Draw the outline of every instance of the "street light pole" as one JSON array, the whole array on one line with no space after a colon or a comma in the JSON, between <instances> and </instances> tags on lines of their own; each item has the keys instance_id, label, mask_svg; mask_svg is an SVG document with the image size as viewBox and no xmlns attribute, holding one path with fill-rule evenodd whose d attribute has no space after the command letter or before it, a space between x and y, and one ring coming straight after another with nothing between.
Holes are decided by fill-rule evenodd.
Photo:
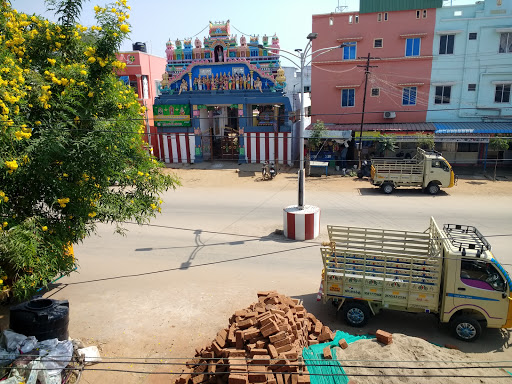
<instances>
[{"instance_id":1,"label":"street light pole","mask_svg":"<svg viewBox=\"0 0 512 384\"><path fill-rule=\"evenodd\" d=\"M300 80L301 92L300 109L301 107L300 116L299 149L300 153L298 177L298 204L297 206L300 211L304 210L305 181L304 156L304 144L305 124L304 101L304 70L306 66L306 61L307 57L311 57L311 61L307 64L312 63L313 59L334 49L341 48L345 46L344 44L336 46L319 49L319 50L309 53L310 48L312 51L312 40L316 39L318 35L317 33L309 33L307 37L309 41L304 50L300 49L295 49L296 54L280 48L274 48L274 49L266 47L267 49L281 52L282 51L300 60ZM251 46L256 46L260 48L265 48L265 47L259 44L247 44ZM312 56L318 52L318 56ZM293 64L297 67L296 63ZM288 58L288 60L293 61Z\"/></svg>"},{"instance_id":2,"label":"street light pole","mask_svg":"<svg viewBox=\"0 0 512 384\"><path fill-rule=\"evenodd\" d=\"M305 132L304 99L304 70L305 52L299 49L295 50L300 54L300 69L301 73L300 80L301 93L300 110L300 138L299 142L300 156L300 160L298 178L298 206L301 211L304 207L305 179L304 154L304 136Z\"/></svg>"}]
</instances>

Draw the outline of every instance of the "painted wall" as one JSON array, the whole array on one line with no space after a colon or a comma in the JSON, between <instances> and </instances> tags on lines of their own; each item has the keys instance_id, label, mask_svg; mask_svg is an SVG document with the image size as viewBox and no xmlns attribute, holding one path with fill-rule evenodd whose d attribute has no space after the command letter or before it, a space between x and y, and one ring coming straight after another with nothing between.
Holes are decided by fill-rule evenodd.
<instances>
[{"instance_id":1,"label":"painted wall","mask_svg":"<svg viewBox=\"0 0 512 384\"><path fill-rule=\"evenodd\" d=\"M344 59L344 49L340 48L313 56L312 73L312 107L313 121L319 119L329 123L360 123L364 90L364 69L356 66L366 64L366 59L357 59L369 55L381 60L372 60L370 64L379 67L370 69L365 119L365 123L392 123L425 122L430 81L436 9L427 9L424 17L417 18L416 10L381 13L360 14L356 13L333 13L313 16L312 30L318 34L317 39L313 40L313 51L350 42L356 42L355 59ZM406 38L420 38L419 56L406 57ZM416 86L416 105L403 105L403 88ZM352 107L342 107L342 89L354 89L356 104ZM385 119L383 111L396 111L396 117L392 119ZM382 48L374 48L374 39L382 39ZM372 96L372 88L380 88L379 96Z\"/></svg>"},{"instance_id":2,"label":"painted wall","mask_svg":"<svg viewBox=\"0 0 512 384\"><path fill-rule=\"evenodd\" d=\"M495 103L496 83L512 83L512 53L499 53L500 36L503 31L509 31L512 35L512 1L503 0L500 6L496 0L485 0L472 5L447 7L437 10L436 21L436 31L433 48L432 82L430 92L427 120L435 122L464 121L497 121L504 117L512 118L512 103ZM435 97L436 86L451 85L451 98L449 104L435 104ZM453 54L439 54L441 35L454 35L454 47ZM469 40L469 33L477 33L476 40ZM468 84L473 84L477 87L473 91L468 90Z\"/></svg>"},{"instance_id":3,"label":"painted wall","mask_svg":"<svg viewBox=\"0 0 512 384\"><path fill-rule=\"evenodd\" d=\"M138 51L130 52L118 52L117 59L127 64L126 68L122 71L117 72L119 76L129 76L130 81L136 81L137 83L139 102L147 107L147 114L149 122L151 135L146 135L146 141L153 146L154 150L158 151L158 144L157 131L153 119L153 106L155 97L159 95L155 81L160 81L165 70L166 64L166 59ZM143 76L147 76L147 92L144 93ZM158 158L160 154L155 152Z\"/></svg>"}]
</instances>

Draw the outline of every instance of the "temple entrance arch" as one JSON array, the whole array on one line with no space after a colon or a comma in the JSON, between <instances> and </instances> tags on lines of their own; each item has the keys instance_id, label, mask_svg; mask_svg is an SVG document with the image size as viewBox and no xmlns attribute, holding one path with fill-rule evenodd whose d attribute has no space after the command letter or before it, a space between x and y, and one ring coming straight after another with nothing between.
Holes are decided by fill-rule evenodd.
<instances>
[{"instance_id":1,"label":"temple entrance arch","mask_svg":"<svg viewBox=\"0 0 512 384\"><path fill-rule=\"evenodd\" d=\"M224 49L222 45L217 45L214 50L214 61L217 62L224 62L224 53L223 51Z\"/></svg>"}]
</instances>

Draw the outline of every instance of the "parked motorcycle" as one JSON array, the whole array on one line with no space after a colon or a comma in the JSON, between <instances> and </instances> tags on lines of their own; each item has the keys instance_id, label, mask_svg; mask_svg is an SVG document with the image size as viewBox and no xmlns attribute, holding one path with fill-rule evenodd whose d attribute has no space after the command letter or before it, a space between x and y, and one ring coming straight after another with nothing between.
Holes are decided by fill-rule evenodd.
<instances>
[{"instance_id":1,"label":"parked motorcycle","mask_svg":"<svg viewBox=\"0 0 512 384\"><path fill-rule=\"evenodd\" d=\"M263 180L272 180L277 174L277 170L274 165L274 163L265 162L262 169L262 176Z\"/></svg>"},{"instance_id":2,"label":"parked motorcycle","mask_svg":"<svg viewBox=\"0 0 512 384\"><path fill-rule=\"evenodd\" d=\"M371 177L371 161L369 160L364 160L361 166L361 169L357 171L357 177L360 179L364 177Z\"/></svg>"}]
</instances>

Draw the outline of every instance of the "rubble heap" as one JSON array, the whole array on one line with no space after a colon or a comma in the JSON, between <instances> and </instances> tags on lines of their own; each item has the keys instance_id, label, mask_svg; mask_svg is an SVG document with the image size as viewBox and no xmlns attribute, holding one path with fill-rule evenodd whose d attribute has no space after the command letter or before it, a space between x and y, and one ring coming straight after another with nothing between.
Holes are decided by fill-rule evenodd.
<instances>
[{"instance_id":1,"label":"rubble heap","mask_svg":"<svg viewBox=\"0 0 512 384\"><path fill-rule=\"evenodd\" d=\"M215 339L205 347L196 349L196 357L187 363L186 367L176 381L175 384L200 383L224 383L235 384L258 383L283 384L294 383L310 383L309 373L302 361L302 349L311 345L331 341L335 338L333 332L312 314L307 312L300 301L280 294L274 291L257 292L258 302L252 304L246 309L236 311L229 321L229 327L219 331Z\"/></svg>"}]
</instances>

